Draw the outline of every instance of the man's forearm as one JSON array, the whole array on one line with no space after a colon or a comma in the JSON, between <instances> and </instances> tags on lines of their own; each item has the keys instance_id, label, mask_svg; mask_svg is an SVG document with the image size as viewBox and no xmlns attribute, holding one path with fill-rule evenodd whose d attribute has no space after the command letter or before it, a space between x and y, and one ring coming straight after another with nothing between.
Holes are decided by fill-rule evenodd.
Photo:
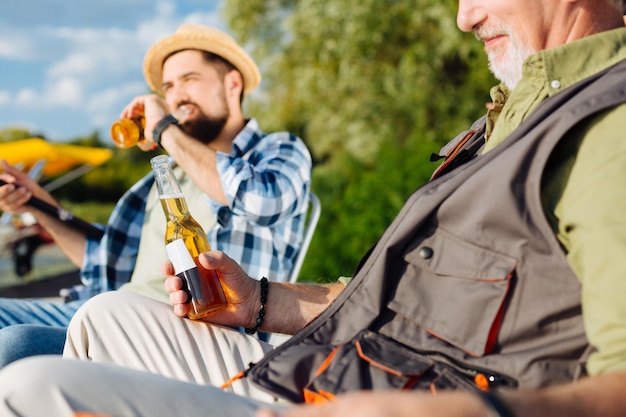
<instances>
[{"instance_id":1,"label":"man's forearm","mask_svg":"<svg viewBox=\"0 0 626 417\"><path fill-rule=\"evenodd\" d=\"M47 214L33 211L38 222L51 236L55 242L62 250L74 265L80 268L82 265L86 242L86 238L84 234L65 224L59 220L52 217Z\"/></svg>"},{"instance_id":2,"label":"man's forearm","mask_svg":"<svg viewBox=\"0 0 626 417\"><path fill-rule=\"evenodd\" d=\"M265 320L262 330L270 332L276 332L288 334L293 334L300 330L327 308L341 292L345 287L341 284L314 285L300 284L277 283L271 282L269 289Z\"/></svg>"},{"instance_id":3,"label":"man's forearm","mask_svg":"<svg viewBox=\"0 0 626 417\"><path fill-rule=\"evenodd\" d=\"M503 397L514 415L518 417L552 417L556 416L579 417L599 416L606 417L626 416L626 371L585 378L576 382L534 391L521 391L504 394Z\"/></svg>"},{"instance_id":4,"label":"man's forearm","mask_svg":"<svg viewBox=\"0 0 626 417\"><path fill-rule=\"evenodd\" d=\"M162 145L197 186L206 194L215 201L224 205L228 205L221 183L219 174L217 170L216 157L216 151L212 148L190 137L179 128L172 126L163 132L161 143Z\"/></svg>"}]
</instances>

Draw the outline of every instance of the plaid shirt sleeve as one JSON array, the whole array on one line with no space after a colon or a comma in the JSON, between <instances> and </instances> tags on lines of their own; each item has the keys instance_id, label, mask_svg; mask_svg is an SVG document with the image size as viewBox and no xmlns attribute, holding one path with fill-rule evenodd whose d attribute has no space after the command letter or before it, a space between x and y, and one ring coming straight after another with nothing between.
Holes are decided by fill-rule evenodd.
<instances>
[{"instance_id":1,"label":"plaid shirt sleeve","mask_svg":"<svg viewBox=\"0 0 626 417\"><path fill-rule=\"evenodd\" d=\"M83 265L80 272L82 284L62 290L61 294L67 301L71 300L88 298L99 293L116 289L130 280L135 265L144 216L144 210L148 194L154 180L151 172L126 192L116 205L110 217L103 237L99 241L87 239Z\"/></svg>"},{"instance_id":2,"label":"plaid shirt sleeve","mask_svg":"<svg viewBox=\"0 0 626 417\"><path fill-rule=\"evenodd\" d=\"M227 155L219 152L217 165L223 188L231 210L236 215L246 217L248 221L264 226L270 226L280 222L302 211L308 202L307 193L311 177L311 156L303 142L297 137L287 132L263 134L253 118L235 140L233 154Z\"/></svg>"},{"instance_id":3,"label":"plaid shirt sleeve","mask_svg":"<svg viewBox=\"0 0 626 417\"><path fill-rule=\"evenodd\" d=\"M304 221L308 207L312 165L310 153L301 139L287 132L265 134L260 130L256 121L252 118L235 139L231 154L218 153L217 167L229 206L221 206L212 201L213 209L217 214L218 224L209 234L210 243L238 261L249 275L257 277L266 276L271 279L283 281L287 278L301 244Z\"/></svg>"}]
</instances>

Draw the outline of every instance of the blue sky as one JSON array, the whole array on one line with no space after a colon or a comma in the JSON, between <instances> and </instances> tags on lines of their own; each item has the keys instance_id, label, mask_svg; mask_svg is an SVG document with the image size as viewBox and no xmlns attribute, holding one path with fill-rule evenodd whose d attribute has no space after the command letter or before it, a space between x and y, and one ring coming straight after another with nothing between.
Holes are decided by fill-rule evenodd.
<instances>
[{"instance_id":1,"label":"blue sky","mask_svg":"<svg viewBox=\"0 0 626 417\"><path fill-rule=\"evenodd\" d=\"M181 23L199 23L225 29L218 13L219 0L0 0L0 128L19 127L44 135L50 141L61 142L88 135L97 130L105 142L109 137L109 126L118 116L121 110L134 96L148 91L142 75L142 63L145 52L156 40L173 33Z\"/></svg>"}]
</instances>

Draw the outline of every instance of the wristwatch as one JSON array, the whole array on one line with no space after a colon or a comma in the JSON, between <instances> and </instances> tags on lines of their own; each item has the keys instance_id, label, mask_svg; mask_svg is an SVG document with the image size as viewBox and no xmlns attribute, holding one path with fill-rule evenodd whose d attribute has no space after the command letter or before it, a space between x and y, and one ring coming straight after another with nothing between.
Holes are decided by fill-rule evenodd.
<instances>
[{"instance_id":1,"label":"wristwatch","mask_svg":"<svg viewBox=\"0 0 626 417\"><path fill-rule=\"evenodd\" d=\"M171 114L168 114L159 121L156 125L152 131L152 138L154 142L157 146L162 148L161 143L161 137L163 132L169 125L173 124L177 126L180 126L178 119Z\"/></svg>"}]
</instances>

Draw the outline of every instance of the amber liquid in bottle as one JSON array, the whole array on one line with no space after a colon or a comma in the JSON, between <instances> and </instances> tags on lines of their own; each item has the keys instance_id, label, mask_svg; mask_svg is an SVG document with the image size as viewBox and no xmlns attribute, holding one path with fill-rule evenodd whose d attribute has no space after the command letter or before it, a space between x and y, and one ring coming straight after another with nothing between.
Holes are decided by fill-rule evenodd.
<instances>
[{"instance_id":1,"label":"amber liquid in bottle","mask_svg":"<svg viewBox=\"0 0 626 417\"><path fill-rule=\"evenodd\" d=\"M170 167L168 156L160 155L151 159L161 203L167 221L165 236L166 250L175 270L176 275L180 277L190 298L191 308L189 319L199 319L211 313L223 309L228 305L218 272L212 270L208 270L199 264L198 258L200 253L206 252L211 250L206 234L200 225L191 215L179 185Z\"/></svg>"},{"instance_id":2,"label":"amber liquid in bottle","mask_svg":"<svg viewBox=\"0 0 626 417\"><path fill-rule=\"evenodd\" d=\"M138 144L139 143L144 141L145 118L143 116L139 116L131 119L120 119L113 123L111 127L111 137L113 144L119 148L129 148Z\"/></svg>"},{"instance_id":3,"label":"amber liquid in bottle","mask_svg":"<svg viewBox=\"0 0 626 417\"><path fill-rule=\"evenodd\" d=\"M187 292L191 297L192 310L189 314L189 318L194 319L202 318L210 313L226 307L227 302L217 273L213 270L208 270L199 264L198 257L200 253L211 250L206 235L200 225L189 215L183 214L188 212L185 200L180 196L162 196L161 203L164 211L168 213L168 218L165 239L168 255L174 265L176 273L185 283Z\"/></svg>"}]
</instances>

